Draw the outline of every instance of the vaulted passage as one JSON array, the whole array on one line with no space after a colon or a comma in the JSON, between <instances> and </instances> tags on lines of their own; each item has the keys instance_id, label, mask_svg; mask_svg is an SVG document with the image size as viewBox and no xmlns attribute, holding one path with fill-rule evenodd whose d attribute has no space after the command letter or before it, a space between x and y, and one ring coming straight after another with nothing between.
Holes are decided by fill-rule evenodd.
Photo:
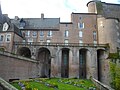
<instances>
[{"instance_id":1,"label":"vaulted passage","mask_svg":"<svg viewBox=\"0 0 120 90\"><path fill-rule=\"evenodd\" d=\"M51 69L51 60L50 55L51 57L50 52L47 48L40 48L38 52L38 59L40 62L41 73L40 77L50 77Z\"/></svg>"},{"instance_id":2,"label":"vaulted passage","mask_svg":"<svg viewBox=\"0 0 120 90\"><path fill-rule=\"evenodd\" d=\"M79 50L79 78L85 79L86 77L86 63L87 53L87 49L83 49Z\"/></svg>"},{"instance_id":3,"label":"vaulted passage","mask_svg":"<svg viewBox=\"0 0 120 90\"><path fill-rule=\"evenodd\" d=\"M22 47L18 49L17 52L18 55L23 56L29 58L31 58L31 52L29 48L25 47Z\"/></svg>"},{"instance_id":4,"label":"vaulted passage","mask_svg":"<svg viewBox=\"0 0 120 90\"><path fill-rule=\"evenodd\" d=\"M66 78L70 77L69 76L69 49L62 49L62 56L61 69L61 77Z\"/></svg>"},{"instance_id":5,"label":"vaulted passage","mask_svg":"<svg viewBox=\"0 0 120 90\"><path fill-rule=\"evenodd\" d=\"M97 51L97 64L98 68L97 66L98 70L97 69L98 72L98 80L101 81L102 73L102 61L104 57L104 50L100 50L102 49L98 50Z\"/></svg>"}]
</instances>

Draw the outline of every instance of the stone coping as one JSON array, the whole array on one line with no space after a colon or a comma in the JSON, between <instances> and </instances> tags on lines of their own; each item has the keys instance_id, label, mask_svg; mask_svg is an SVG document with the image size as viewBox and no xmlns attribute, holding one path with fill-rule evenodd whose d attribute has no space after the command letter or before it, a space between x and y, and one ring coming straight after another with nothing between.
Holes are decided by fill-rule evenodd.
<instances>
[{"instance_id":1,"label":"stone coping","mask_svg":"<svg viewBox=\"0 0 120 90\"><path fill-rule=\"evenodd\" d=\"M98 86L99 84L99 86L104 88L104 90L116 90L112 88L111 87L100 82L94 78L92 78L92 81ZM102 90L101 88L100 90Z\"/></svg>"},{"instance_id":2,"label":"stone coping","mask_svg":"<svg viewBox=\"0 0 120 90\"><path fill-rule=\"evenodd\" d=\"M19 90L17 89L13 86L4 80L0 77L0 85L4 88L6 89L4 90L8 89L6 90Z\"/></svg>"},{"instance_id":3,"label":"stone coping","mask_svg":"<svg viewBox=\"0 0 120 90\"><path fill-rule=\"evenodd\" d=\"M10 57L17 58L20 60L28 61L31 62L36 63L38 62L34 59L24 57L14 54L13 54L9 52L4 51L0 51L0 54L3 55Z\"/></svg>"}]
</instances>

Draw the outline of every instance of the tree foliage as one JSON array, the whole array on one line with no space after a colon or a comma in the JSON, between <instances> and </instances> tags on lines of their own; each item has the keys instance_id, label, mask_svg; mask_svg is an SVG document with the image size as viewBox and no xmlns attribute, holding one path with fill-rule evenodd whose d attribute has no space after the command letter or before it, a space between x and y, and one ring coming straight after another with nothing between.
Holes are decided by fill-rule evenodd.
<instances>
[{"instance_id":1,"label":"tree foliage","mask_svg":"<svg viewBox=\"0 0 120 90\"><path fill-rule=\"evenodd\" d=\"M114 90L119 90L120 88L120 65L112 62L110 62L110 68L111 80L112 78L111 84L112 88L116 89Z\"/></svg>"}]
</instances>

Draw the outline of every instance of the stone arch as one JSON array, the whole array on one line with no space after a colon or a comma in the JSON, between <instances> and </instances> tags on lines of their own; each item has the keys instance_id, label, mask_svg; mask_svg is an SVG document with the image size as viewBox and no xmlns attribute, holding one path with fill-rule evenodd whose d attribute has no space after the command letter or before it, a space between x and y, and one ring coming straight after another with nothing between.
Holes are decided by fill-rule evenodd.
<instances>
[{"instance_id":1,"label":"stone arch","mask_svg":"<svg viewBox=\"0 0 120 90\"><path fill-rule=\"evenodd\" d=\"M37 56L38 54L37 59L40 63L40 77L46 78L44 77L50 77L51 71L51 54L49 49L44 47L40 48L39 48L38 52Z\"/></svg>"},{"instance_id":2,"label":"stone arch","mask_svg":"<svg viewBox=\"0 0 120 90\"><path fill-rule=\"evenodd\" d=\"M17 54L21 56L28 57L26 58L31 58L31 52L29 48L27 47L21 47L17 50Z\"/></svg>"},{"instance_id":3,"label":"stone arch","mask_svg":"<svg viewBox=\"0 0 120 90\"><path fill-rule=\"evenodd\" d=\"M79 78L85 79L86 77L87 79L87 62L89 58L90 54L91 55L89 50L85 48L81 48L80 50L79 48Z\"/></svg>"},{"instance_id":4,"label":"stone arch","mask_svg":"<svg viewBox=\"0 0 120 90\"><path fill-rule=\"evenodd\" d=\"M62 52L61 59L61 77L66 78L70 77L69 76L69 53L70 49L68 48L62 48L61 51Z\"/></svg>"},{"instance_id":5,"label":"stone arch","mask_svg":"<svg viewBox=\"0 0 120 90\"><path fill-rule=\"evenodd\" d=\"M98 49L97 52L97 67L98 79L100 81L102 81L103 68L103 64L104 64L103 60L105 59L105 50L103 49Z\"/></svg>"}]
</instances>

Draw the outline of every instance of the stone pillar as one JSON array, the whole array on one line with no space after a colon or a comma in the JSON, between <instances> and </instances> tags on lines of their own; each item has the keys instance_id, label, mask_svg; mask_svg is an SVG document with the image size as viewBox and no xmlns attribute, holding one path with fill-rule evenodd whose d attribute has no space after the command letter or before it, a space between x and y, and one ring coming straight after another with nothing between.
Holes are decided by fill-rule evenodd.
<instances>
[{"instance_id":1,"label":"stone pillar","mask_svg":"<svg viewBox=\"0 0 120 90\"><path fill-rule=\"evenodd\" d=\"M94 49L92 49L90 53L91 55L90 65L89 63L90 67L90 71L92 73L88 76L91 76L96 79L98 79L98 75L97 70L98 72L97 67L97 51Z\"/></svg>"},{"instance_id":2,"label":"stone pillar","mask_svg":"<svg viewBox=\"0 0 120 90\"><path fill-rule=\"evenodd\" d=\"M70 50L69 55L69 78L73 78L77 77L78 79L79 75L79 50L76 49L78 48L72 48L74 49Z\"/></svg>"},{"instance_id":3,"label":"stone pillar","mask_svg":"<svg viewBox=\"0 0 120 90\"><path fill-rule=\"evenodd\" d=\"M51 77L61 77L61 55L62 53L60 49L59 48L58 46L57 50L55 50L53 54L55 55L53 56L55 57L51 58Z\"/></svg>"}]
</instances>

